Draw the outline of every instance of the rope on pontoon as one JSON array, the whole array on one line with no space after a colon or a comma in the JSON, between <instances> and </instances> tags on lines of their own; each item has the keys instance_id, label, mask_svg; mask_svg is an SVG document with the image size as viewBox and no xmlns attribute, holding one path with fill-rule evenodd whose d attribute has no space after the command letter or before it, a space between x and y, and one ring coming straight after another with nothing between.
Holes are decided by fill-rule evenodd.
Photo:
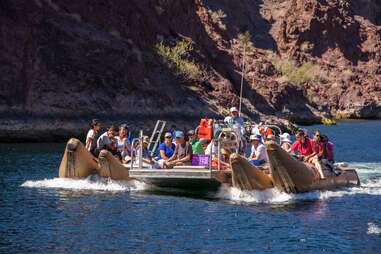
<instances>
[{"instance_id":1,"label":"rope on pontoon","mask_svg":"<svg viewBox=\"0 0 381 254\"><path fill-rule=\"evenodd\" d=\"M74 151L67 149L67 160L65 173L65 177L74 177L76 172L75 171L75 156Z\"/></svg>"}]
</instances>

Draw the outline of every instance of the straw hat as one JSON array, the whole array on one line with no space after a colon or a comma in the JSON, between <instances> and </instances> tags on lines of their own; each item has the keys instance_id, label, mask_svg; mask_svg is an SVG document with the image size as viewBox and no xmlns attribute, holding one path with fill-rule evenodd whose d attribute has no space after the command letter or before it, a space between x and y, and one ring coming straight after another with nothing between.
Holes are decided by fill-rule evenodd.
<instances>
[{"instance_id":1,"label":"straw hat","mask_svg":"<svg viewBox=\"0 0 381 254\"><path fill-rule=\"evenodd\" d=\"M221 154L224 155L228 156L232 153L231 152L224 148L221 149Z\"/></svg>"},{"instance_id":2,"label":"straw hat","mask_svg":"<svg viewBox=\"0 0 381 254\"><path fill-rule=\"evenodd\" d=\"M150 140L148 136L144 136L143 139L143 143L149 144L149 140Z\"/></svg>"}]
</instances>

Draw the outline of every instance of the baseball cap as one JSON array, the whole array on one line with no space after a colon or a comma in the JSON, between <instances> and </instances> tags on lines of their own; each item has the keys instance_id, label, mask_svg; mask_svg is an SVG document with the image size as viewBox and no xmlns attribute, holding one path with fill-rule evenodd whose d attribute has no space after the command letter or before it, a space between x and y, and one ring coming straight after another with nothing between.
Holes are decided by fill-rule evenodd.
<instances>
[{"instance_id":1,"label":"baseball cap","mask_svg":"<svg viewBox=\"0 0 381 254\"><path fill-rule=\"evenodd\" d=\"M175 136L177 138L184 137L184 133L181 131L176 131Z\"/></svg>"}]
</instances>

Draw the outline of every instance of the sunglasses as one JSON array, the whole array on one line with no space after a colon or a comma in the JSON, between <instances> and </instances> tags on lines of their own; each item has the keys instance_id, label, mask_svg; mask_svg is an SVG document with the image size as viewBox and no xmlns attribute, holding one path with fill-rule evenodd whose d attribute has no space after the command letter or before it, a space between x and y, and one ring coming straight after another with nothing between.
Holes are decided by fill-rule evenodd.
<instances>
[{"instance_id":1,"label":"sunglasses","mask_svg":"<svg viewBox=\"0 0 381 254\"><path fill-rule=\"evenodd\" d=\"M166 138L169 139L173 137L168 136L164 138Z\"/></svg>"}]
</instances>

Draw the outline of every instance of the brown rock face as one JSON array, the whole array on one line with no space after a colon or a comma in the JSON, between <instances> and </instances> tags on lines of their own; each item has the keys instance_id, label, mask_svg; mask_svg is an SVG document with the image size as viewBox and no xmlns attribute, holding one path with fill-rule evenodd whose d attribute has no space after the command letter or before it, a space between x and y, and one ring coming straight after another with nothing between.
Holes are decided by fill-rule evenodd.
<instances>
[{"instance_id":1,"label":"brown rock face","mask_svg":"<svg viewBox=\"0 0 381 254\"><path fill-rule=\"evenodd\" d=\"M148 121L164 117L173 121L191 122L202 116L217 116L225 113L228 106L237 105L240 87L242 56L239 34L250 31L250 44L246 50L243 101L243 112L253 120L266 119L270 115L298 122L310 123L317 122L323 114L349 118L381 118L381 3L376 0L244 0L240 1L220 0L142 0L116 1L84 0L79 1L53 0L0 0L0 129L4 139L15 137L25 138L41 130L41 138L61 135L53 129L62 129L62 136L77 134L85 127L84 122L93 117L109 120ZM191 79L179 74L174 66L169 66L155 50L155 45L161 41L166 45L172 45L181 38L191 41L193 49L185 55L203 67L202 75ZM276 69L274 57L293 60L297 66L309 61L316 66L318 75L314 80L296 83Z\"/></svg>"}]
</instances>

